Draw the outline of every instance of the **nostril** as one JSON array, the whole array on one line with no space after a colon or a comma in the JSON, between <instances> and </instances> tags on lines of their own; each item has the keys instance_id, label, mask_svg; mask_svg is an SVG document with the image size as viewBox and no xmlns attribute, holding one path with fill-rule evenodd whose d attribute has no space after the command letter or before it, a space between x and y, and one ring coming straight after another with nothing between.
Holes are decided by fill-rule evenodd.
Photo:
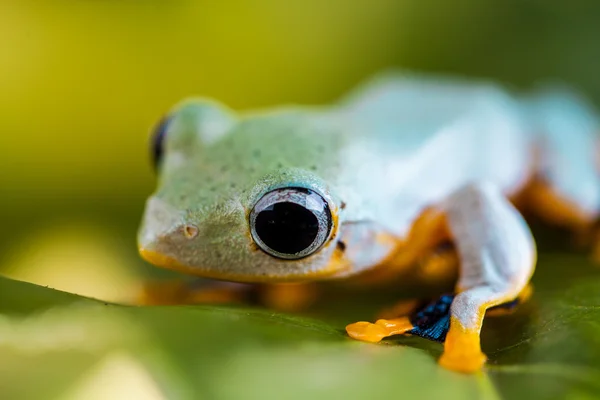
<instances>
[{"instance_id":1,"label":"nostril","mask_svg":"<svg viewBox=\"0 0 600 400\"><path fill-rule=\"evenodd\" d=\"M198 236L199 231L198 227L197 227L193 225L185 225L183 228L183 232L186 238L191 239L193 239Z\"/></svg>"}]
</instances>

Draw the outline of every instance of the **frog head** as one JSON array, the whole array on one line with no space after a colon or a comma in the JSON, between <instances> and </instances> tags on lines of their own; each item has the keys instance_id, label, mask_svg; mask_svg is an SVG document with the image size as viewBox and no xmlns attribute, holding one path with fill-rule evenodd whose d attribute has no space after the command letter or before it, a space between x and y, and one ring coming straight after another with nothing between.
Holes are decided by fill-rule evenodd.
<instances>
[{"instance_id":1,"label":"frog head","mask_svg":"<svg viewBox=\"0 0 600 400\"><path fill-rule=\"evenodd\" d=\"M317 111L283 110L241 118L224 106L204 99L192 99L179 104L161 121L154 134L153 151L158 178L158 189L148 200L138 239L140 252L143 258L155 265L205 277L244 282L300 281L343 276L352 268L350 260L344 254L346 243L340 240L340 227L343 223L343 203L336 192L321 176L323 171L335 175L338 166L335 158L326 156L334 148L339 146L339 136L329 132L335 126Z\"/></svg>"}]
</instances>

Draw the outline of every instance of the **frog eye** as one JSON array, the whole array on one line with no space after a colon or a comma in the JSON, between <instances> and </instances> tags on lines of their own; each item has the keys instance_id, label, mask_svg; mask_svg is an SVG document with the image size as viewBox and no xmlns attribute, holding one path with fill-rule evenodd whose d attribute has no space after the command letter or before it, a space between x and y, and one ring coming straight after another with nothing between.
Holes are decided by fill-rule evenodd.
<instances>
[{"instance_id":1,"label":"frog eye","mask_svg":"<svg viewBox=\"0 0 600 400\"><path fill-rule=\"evenodd\" d=\"M332 217L328 204L321 195L309 189L292 187L274 190L264 195L255 205L250 216L250 225L252 238L261 249L272 256L285 259L297 259L305 257L317 251L329 237L332 227Z\"/></svg>"},{"instance_id":2,"label":"frog eye","mask_svg":"<svg viewBox=\"0 0 600 400\"><path fill-rule=\"evenodd\" d=\"M168 125L170 121L170 117L164 116L156 125L153 130L151 140L151 152L152 162L155 169L158 169L162 160L163 155L164 151L164 146L167 130Z\"/></svg>"}]
</instances>

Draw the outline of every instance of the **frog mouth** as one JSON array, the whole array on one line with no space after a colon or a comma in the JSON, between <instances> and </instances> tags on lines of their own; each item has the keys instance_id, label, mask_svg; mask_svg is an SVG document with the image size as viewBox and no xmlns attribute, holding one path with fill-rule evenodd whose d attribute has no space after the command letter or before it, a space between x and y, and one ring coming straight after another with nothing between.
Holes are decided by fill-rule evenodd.
<instances>
[{"instance_id":1,"label":"frog mouth","mask_svg":"<svg viewBox=\"0 0 600 400\"><path fill-rule=\"evenodd\" d=\"M221 273L208 269L197 267L193 267L182 263L173 257L164 254L160 252L142 247L139 247L139 255L146 261L155 266L187 274L213 279L244 282L253 282L252 277L243 275L238 275L227 273Z\"/></svg>"},{"instance_id":2,"label":"frog mouth","mask_svg":"<svg viewBox=\"0 0 600 400\"><path fill-rule=\"evenodd\" d=\"M350 269L350 265L344 257L342 252L335 252L328 264L323 268L318 270L304 271L299 271L295 273L284 275L258 274L254 275L223 271L216 271L213 269L203 268L199 266L191 266L183 263L175 258L155 250L140 246L138 250L141 257L146 261L155 266L191 275L212 279L248 283L269 283L302 282L318 280L334 279L339 276L343 276ZM293 261L284 261L287 262L295 262Z\"/></svg>"}]
</instances>

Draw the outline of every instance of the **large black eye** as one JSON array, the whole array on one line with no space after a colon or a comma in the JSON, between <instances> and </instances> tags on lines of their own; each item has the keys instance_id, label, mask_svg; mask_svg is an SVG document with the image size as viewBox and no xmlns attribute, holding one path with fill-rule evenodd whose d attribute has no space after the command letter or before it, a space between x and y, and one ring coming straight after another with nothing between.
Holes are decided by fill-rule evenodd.
<instances>
[{"instance_id":1,"label":"large black eye","mask_svg":"<svg viewBox=\"0 0 600 400\"><path fill-rule=\"evenodd\" d=\"M168 116L164 116L157 124L154 128L152 133L151 142L151 155L153 166L156 170L160 167L164 151L164 144L166 136L167 129L170 119Z\"/></svg>"},{"instance_id":2,"label":"large black eye","mask_svg":"<svg viewBox=\"0 0 600 400\"><path fill-rule=\"evenodd\" d=\"M312 190L301 188L281 188L268 193L261 198L254 207L250 216L251 233L254 240L262 250L273 256L286 259L297 259L308 256L318 250L329 237L332 226L332 218L328 204L321 196Z\"/></svg>"}]
</instances>

